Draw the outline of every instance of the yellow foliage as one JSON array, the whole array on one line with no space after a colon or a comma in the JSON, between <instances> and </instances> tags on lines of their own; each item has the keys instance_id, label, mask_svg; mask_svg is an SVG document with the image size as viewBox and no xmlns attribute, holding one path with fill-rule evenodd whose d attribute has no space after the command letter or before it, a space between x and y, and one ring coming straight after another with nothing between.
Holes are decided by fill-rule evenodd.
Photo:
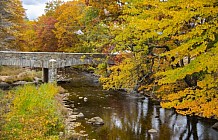
<instances>
[{"instance_id":1,"label":"yellow foliage","mask_svg":"<svg viewBox=\"0 0 218 140\"><path fill-rule=\"evenodd\" d=\"M13 96L12 106L10 108L10 112L6 114L6 122L3 128L3 133L2 137L6 139L13 139L17 140L22 139L50 139L50 138L54 139L58 139L59 131L63 131L63 124L61 114L57 113L57 109L59 104L55 101L54 96L58 93L58 89L55 85L49 84L45 84L37 88L32 85L25 85L24 87L20 87L8 94Z\"/></svg>"},{"instance_id":2,"label":"yellow foliage","mask_svg":"<svg viewBox=\"0 0 218 140\"><path fill-rule=\"evenodd\" d=\"M113 66L108 69L110 75L105 77L101 76L100 80L103 84L103 88L106 89L122 89L133 90L142 75L142 74L138 72L142 71L146 71L146 65L140 65L140 61L142 61L144 60L140 58L140 55L133 57L124 58L119 64Z\"/></svg>"},{"instance_id":3,"label":"yellow foliage","mask_svg":"<svg viewBox=\"0 0 218 140\"><path fill-rule=\"evenodd\" d=\"M198 89L194 90L190 89L186 89L183 91L179 91L178 93L174 93L167 95L164 96L163 100L165 100L165 102L162 102L161 105L162 107L169 108L175 108L178 113L185 115L195 115L204 117L209 118L218 118L218 112L217 114L218 108L217 109L218 103L218 99L216 94L217 90L215 89L214 88L209 90L205 88L206 89L200 90Z\"/></svg>"}]
</instances>

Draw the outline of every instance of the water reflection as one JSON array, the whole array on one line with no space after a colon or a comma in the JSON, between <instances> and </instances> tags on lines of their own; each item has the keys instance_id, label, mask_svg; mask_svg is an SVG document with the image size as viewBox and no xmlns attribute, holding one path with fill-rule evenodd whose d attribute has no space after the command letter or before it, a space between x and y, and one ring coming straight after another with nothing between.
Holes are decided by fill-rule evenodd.
<instances>
[{"instance_id":1,"label":"water reflection","mask_svg":"<svg viewBox=\"0 0 218 140\"><path fill-rule=\"evenodd\" d=\"M88 118L99 116L105 121L105 125L98 127L94 127L90 125L85 123L85 119L78 120L84 125L81 129L85 130L89 135L89 139L106 140L216 140L218 137L218 132L210 128L214 122L204 121L206 120L200 120L194 117L190 117L182 116L177 114L172 110L167 110L162 108L158 105L153 104L148 98L142 99L135 95L131 95L123 93L111 92L104 91L99 87L93 85L93 79L88 76L88 77L79 75L81 74L72 75L73 81L70 83L62 85L64 88L68 89L71 94L71 99L75 102L75 106L79 109L79 111L84 113L85 117ZM78 97L80 96L89 98L87 102L82 101ZM148 130L153 128L159 132L151 134L148 131Z\"/></svg>"}]
</instances>

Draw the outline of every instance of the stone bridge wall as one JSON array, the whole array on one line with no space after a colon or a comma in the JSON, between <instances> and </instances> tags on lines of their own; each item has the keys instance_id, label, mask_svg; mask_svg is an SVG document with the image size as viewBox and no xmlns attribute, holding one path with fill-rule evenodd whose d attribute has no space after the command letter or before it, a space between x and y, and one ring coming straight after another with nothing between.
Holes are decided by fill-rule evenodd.
<instances>
[{"instance_id":1,"label":"stone bridge wall","mask_svg":"<svg viewBox=\"0 0 218 140\"><path fill-rule=\"evenodd\" d=\"M4 51L0 51L0 65L9 65L27 67L33 67L50 68L53 62L56 68L60 68L69 66L87 64L98 63L103 59L105 59L106 55L107 54L89 53L69 53L49 52L20 52ZM55 64L54 62L55 59Z\"/></svg>"},{"instance_id":2,"label":"stone bridge wall","mask_svg":"<svg viewBox=\"0 0 218 140\"><path fill-rule=\"evenodd\" d=\"M62 68L75 65L92 64L96 64L102 62L102 60L106 58L107 54L89 53L70 53L50 52L26 52L0 51L0 65L11 66L31 67L32 68L42 68L43 74L42 73L42 78L44 82L54 82L56 81L57 73L57 68Z\"/></svg>"}]
</instances>

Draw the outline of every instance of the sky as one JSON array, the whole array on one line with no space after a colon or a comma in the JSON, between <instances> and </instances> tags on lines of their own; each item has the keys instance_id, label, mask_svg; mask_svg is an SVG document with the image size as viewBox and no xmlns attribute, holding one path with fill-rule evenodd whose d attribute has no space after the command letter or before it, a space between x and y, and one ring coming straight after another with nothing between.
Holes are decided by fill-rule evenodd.
<instances>
[{"instance_id":1,"label":"sky","mask_svg":"<svg viewBox=\"0 0 218 140\"><path fill-rule=\"evenodd\" d=\"M23 6L25 10L26 8L26 14L28 18L28 19L33 20L37 19L37 17L42 16L40 15L44 14L45 4L46 2L51 1L53 0L22 0ZM63 0L66 1L71 1L69 0Z\"/></svg>"}]
</instances>

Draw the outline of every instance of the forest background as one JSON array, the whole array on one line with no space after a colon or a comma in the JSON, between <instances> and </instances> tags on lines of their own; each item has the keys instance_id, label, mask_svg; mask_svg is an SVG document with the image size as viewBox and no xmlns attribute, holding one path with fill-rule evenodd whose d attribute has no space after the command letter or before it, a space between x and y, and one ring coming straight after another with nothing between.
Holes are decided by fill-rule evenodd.
<instances>
[{"instance_id":1,"label":"forest background","mask_svg":"<svg viewBox=\"0 0 218 140\"><path fill-rule=\"evenodd\" d=\"M45 15L40 16L37 20L31 21L26 18L25 13L20 0L2 0L0 4L0 50L39 51L47 51L99 53L106 53L116 55L114 58L115 65L109 67L105 62L99 65L96 72L101 75L100 79L104 89L110 89L115 90L124 89L131 92L134 91L147 93L154 98L158 99L163 107L168 108L174 108L179 113L185 115L195 115L204 117L218 119L218 58L217 54L218 50L218 4L217 0L124 0L81 0L66 2L55 0L47 3L45 9Z\"/></svg>"}]
</instances>

